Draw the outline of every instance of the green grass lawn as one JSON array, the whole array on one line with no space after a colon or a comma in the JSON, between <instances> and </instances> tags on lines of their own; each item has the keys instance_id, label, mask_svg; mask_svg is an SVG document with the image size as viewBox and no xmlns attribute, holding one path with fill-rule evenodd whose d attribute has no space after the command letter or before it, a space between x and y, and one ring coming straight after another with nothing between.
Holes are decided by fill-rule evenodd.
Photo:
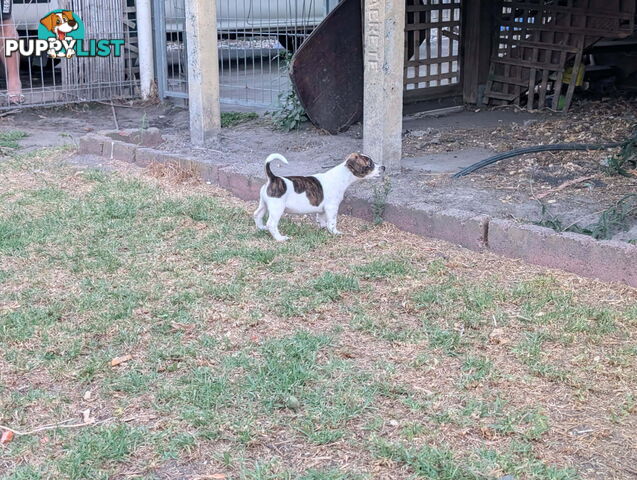
<instances>
[{"instance_id":1,"label":"green grass lawn","mask_svg":"<svg viewBox=\"0 0 637 480\"><path fill-rule=\"evenodd\" d=\"M344 237L334 238L305 221L283 222L281 229L293 239L281 245L253 227L250 206L208 186L160 179L120 164L111 172L66 167L63 159L70 153L49 151L0 162L0 424L23 432L59 422L83 423L83 419L96 419L94 424L21 435L0 448L0 476L4 479L280 479L333 480L377 478L451 480L497 479L510 474L519 480L628 479L637 469L634 433L637 429L637 291L578 278L404 234L384 224L376 227L343 217ZM111 359L128 355L131 359L113 367Z\"/></svg>"}]
</instances>

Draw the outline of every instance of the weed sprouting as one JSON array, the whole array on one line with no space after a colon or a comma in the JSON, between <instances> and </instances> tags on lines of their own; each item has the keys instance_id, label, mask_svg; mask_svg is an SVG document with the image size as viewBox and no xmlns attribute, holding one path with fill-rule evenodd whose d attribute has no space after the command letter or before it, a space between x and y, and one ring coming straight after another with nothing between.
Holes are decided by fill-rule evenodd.
<instances>
[{"instance_id":1,"label":"weed sprouting","mask_svg":"<svg viewBox=\"0 0 637 480\"><path fill-rule=\"evenodd\" d=\"M637 167L637 132L623 144L620 151L615 155L614 155L607 160L604 170L611 175L619 175L628 176L629 174L626 167L631 164L633 168Z\"/></svg>"},{"instance_id":2,"label":"weed sprouting","mask_svg":"<svg viewBox=\"0 0 637 480\"><path fill-rule=\"evenodd\" d=\"M581 226L576 223L564 226L563 222L549 212L545 204L541 204L542 212L542 220L535 223L539 225L550 228L559 232L572 232L590 236L598 240L604 240L612 238L616 233L628 230L631 225L631 219L637 218L637 194L628 194L622 198L612 206L602 212L598 220L586 226Z\"/></svg>"},{"instance_id":3,"label":"weed sprouting","mask_svg":"<svg viewBox=\"0 0 637 480\"><path fill-rule=\"evenodd\" d=\"M276 127L287 132L300 128L301 124L308 120L305 110L301 103L295 90L291 87L289 91L281 93L278 98L278 106L272 111L266 112L266 115L271 117ZM292 56L288 51L279 56L282 71L287 74Z\"/></svg>"},{"instance_id":4,"label":"weed sprouting","mask_svg":"<svg viewBox=\"0 0 637 480\"><path fill-rule=\"evenodd\" d=\"M392 187L390 179L387 176L383 181L381 185L374 185L373 190L372 208L374 220L374 224L378 225L383 223L383 217L387 203L388 196L391 193Z\"/></svg>"}]
</instances>

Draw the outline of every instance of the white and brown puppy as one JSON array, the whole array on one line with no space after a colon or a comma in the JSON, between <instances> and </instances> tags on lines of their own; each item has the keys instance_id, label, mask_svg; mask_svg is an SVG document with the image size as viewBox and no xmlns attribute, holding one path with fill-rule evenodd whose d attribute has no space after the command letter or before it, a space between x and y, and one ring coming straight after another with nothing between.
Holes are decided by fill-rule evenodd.
<instances>
[{"instance_id":1,"label":"white and brown puppy","mask_svg":"<svg viewBox=\"0 0 637 480\"><path fill-rule=\"evenodd\" d=\"M268 230L277 241L286 241L289 237L282 235L279 231L278 226L280 219L285 212L300 214L316 213L318 224L333 234L341 234L337 229L337 214L347 188L358 180L377 177L385 171L385 167L376 165L370 157L356 153L350 154L344 162L325 172L309 176L297 176L279 177L273 174L269 164L274 160L279 160L284 163L289 163L282 155L276 153L269 155L265 162L265 169L268 179L267 183L260 189L260 204L254 215L255 223L260 230ZM267 225L262 221L268 212Z\"/></svg>"}]
</instances>

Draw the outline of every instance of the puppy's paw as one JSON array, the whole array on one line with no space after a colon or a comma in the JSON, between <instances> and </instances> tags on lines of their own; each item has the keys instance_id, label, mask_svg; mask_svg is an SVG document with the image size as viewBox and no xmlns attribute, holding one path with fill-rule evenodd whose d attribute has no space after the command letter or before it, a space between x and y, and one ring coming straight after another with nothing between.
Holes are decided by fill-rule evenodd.
<instances>
[{"instance_id":1,"label":"puppy's paw","mask_svg":"<svg viewBox=\"0 0 637 480\"><path fill-rule=\"evenodd\" d=\"M330 234L331 233L334 235L344 235L343 232L340 231L336 229L332 229L334 230L330 230Z\"/></svg>"},{"instance_id":2,"label":"puppy's paw","mask_svg":"<svg viewBox=\"0 0 637 480\"><path fill-rule=\"evenodd\" d=\"M66 53L66 58L72 58L76 54L75 50L71 49L68 49Z\"/></svg>"},{"instance_id":3,"label":"puppy's paw","mask_svg":"<svg viewBox=\"0 0 637 480\"><path fill-rule=\"evenodd\" d=\"M274 239L278 242L285 242L289 240L291 238L288 236L281 236L281 237Z\"/></svg>"},{"instance_id":4,"label":"puppy's paw","mask_svg":"<svg viewBox=\"0 0 637 480\"><path fill-rule=\"evenodd\" d=\"M319 228L326 228L327 226L327 222L320 214L316 216L316 222Z\"/></svg>"}]
</instances>

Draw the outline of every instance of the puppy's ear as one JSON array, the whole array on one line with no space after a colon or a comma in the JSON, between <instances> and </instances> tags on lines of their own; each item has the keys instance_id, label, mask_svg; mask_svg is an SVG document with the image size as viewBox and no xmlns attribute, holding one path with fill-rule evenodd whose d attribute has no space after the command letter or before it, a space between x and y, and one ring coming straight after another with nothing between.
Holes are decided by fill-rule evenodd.
<instances>
[{"instance_id":1,"label":"puppy's ear","mask_svg":"<svg viewBox=\"0 0 637 480\"><path fill-rule=\"evenodd\" d=\"M46 29L52 32L55 25L55 23L57 16L55 13L53 13L41 19L40 22Z\"/></svg>"},{"instance_id":2,"label":"puppy's ear","mask_svg":"<svg viewBox=\"0 0 637 480\"><path fill-rule=\"evenodd\" d=\"M373 165L370 166L368 162L368 157L365 157L358 153L352 153L347 157L346 161L346 165L353 175L357 177L362 178L369 174L373 169Z\"/></svg>"},{"instance_id":3,"label":"puppy's ear","mask_svg":"<svg viewBox=\"0 0 637 480\"><path fill-rule=\"evenodd\" d=\"M72 20L74 20L73 13L72 11L62 11L63 18L67 21Z\"/></svg>"}]
</instances>

